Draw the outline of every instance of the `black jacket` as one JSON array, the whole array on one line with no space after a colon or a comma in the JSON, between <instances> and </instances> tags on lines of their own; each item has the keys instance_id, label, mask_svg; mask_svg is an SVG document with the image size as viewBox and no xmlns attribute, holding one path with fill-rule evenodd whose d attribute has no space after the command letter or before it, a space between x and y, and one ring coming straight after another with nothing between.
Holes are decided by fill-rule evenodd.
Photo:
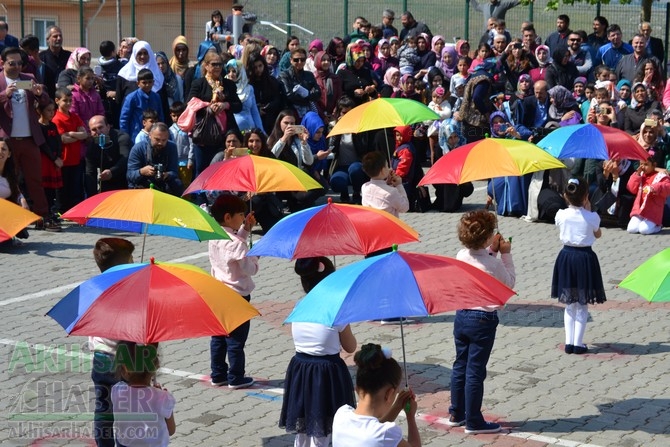
<instances>
[{"instance_id":1,"label":"black jacket","mask_svg":"<svg viewBox=\"0 0 670 447\"><path fill-rule=\"evenodd\" d=\"M99 139L95 138L87 145L85 174L86 190L89 197L97 193L97 169L103 170L110 169L113 177L109 180L101 183L101 192L119 189L126 189L127 185L126 172L130 150L133 145L128 134L122 131L111 128L103 150L99 145Z\"/></svg>"},{"instance_id":2,"label":"black jacket","mask_svg":"<svg viewBox=\"0 0 670 447\"><path fill-rule=\"evenodd\" d=\"M222 85L225 97L225 102L230 103L230 108L225 111L227 118L227 129L224 131L234 130L239 133L239 129L235 120L234 113L238 113L242 111L242 103L236 93L237 88L235 82L222 78ZM207 102L211 102L213 93L212 89L206 78L203 77L193 80L190 91L187 96L187 103L191 98L196 97ZM196 113L196 119L200 119L204 117L207 109L202 109Z\"/></svg>"}]
</instances>

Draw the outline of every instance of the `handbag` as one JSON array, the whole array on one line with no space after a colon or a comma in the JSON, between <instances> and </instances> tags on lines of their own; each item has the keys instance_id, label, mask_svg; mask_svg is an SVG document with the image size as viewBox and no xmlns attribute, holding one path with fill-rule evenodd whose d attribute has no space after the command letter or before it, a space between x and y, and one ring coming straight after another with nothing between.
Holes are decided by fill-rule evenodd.
<instances>
[{"instance_id":1,"label":"handbag","mask_svg":"<svg viewBox=\"0 0 670 447\"><path fill-rule=\"evenodd\" d=\"M177 121L177 125L183 132L190 133L193 129L196 122L196 112L201 109L205 107L209 106L209 103L202 100L196 97L192 97L189 101L185 110L179 117Z\"/></svg>"},{"instance_id":2,"label":"handbag","mask_svg":"<svg viewBox=\"0 0 670 447\"><path fill-rule=\"evenodd\" d=\"M196 122L192 132L192 142L199 146L217 146L222 147L224 143L224 133L215 114L208 108L204 117L200 120Z\"/></svg>"}]
</instances>

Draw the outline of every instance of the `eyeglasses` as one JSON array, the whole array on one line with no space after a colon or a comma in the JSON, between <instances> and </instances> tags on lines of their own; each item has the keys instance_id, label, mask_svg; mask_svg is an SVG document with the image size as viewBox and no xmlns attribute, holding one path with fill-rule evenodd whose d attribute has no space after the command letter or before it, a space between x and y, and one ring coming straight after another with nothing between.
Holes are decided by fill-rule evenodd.
<instances>
[{"instance_id":1,"label":"eyeglasses","mask_svg":"<svg viewBox=\"0 0 670 447\"><path fill-rule=\"evenodd\" d=\"M223 63L219 62L213 62L208 64L212 67L222 67L223 65Z\"/></svg>"},{"instance_id":2,"label":"eyeglasses","mask_svg":"<svg viewBox=\"0 0 670 447\"><path fill-rule=\"evenodd\" d=\"M292 61L296 63L306 62L306 58L293 58Z\"/></svg>"},{"instance_id":3,"label":"eyeglasses","mask_svg":"<svg viewBox=\"0 0 670 447\"><path fill-rule=\"evenodd\" d=\"M11 67L22 66L23 66L23 62L21 61L8 61L4 63Z\"/></svg>"},{"instance_id":4,"label":"eyeglasses","mask_svg":"<svg viewBox=\"0 0 670 447\"><path fill-rule=\"evenodd\" d=\"M580 39L567 39L571 42L576 42L580 41Z\"/></svg>"}]
</instances>

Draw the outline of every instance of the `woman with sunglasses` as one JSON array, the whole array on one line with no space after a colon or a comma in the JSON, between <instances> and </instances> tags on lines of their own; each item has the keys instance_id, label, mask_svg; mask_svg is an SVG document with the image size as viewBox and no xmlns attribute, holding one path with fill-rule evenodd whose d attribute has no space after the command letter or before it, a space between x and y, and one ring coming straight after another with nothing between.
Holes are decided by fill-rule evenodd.
<instances>
[{"instance_id":1,"label":"woman with sunglasses","mask_svg":"<svg viewBox=\"0 0 670 447\"><path fill-rule=\"evenodd\" d=\"M279 79L283 86L287 96L287 102L296 112L300 120L308 111L316 109L316 103L321 97L321 90L313 74L304 69L307 57L306 49L298 48L291 51L291 66L286 70L281 73Z\"/></svg>"}]
</instances>

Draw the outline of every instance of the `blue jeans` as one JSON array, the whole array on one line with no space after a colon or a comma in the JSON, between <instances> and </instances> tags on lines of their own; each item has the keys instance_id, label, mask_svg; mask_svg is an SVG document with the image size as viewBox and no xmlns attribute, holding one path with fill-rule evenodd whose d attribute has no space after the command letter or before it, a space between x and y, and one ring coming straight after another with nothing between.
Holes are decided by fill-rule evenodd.
<instances>
[{"instance_id":1,"label":"blue jeans","mask_svg":"<svg viewBox=\"0 0 670 447\"><path fill-rule=\"evenodd\" d=\"M96 400L94 414L94 436L98 447L115 447L115 442L113 427L114 422L111 396L111 387L118 382L114 369L114 355L95 351L93 358L93 367L91 373L91 377L94 384Z\"/></svg>"},{"instance_id":2,"label":"blue jeans","mask_svg":"<svg viewBox=\"0 0 670 447\"><path fill-rule=\"evenodd\" d=\"M458 310L454 323L454 337L456 352L456 356L453 366L451 380L451 404L449 412L457 421L466 420L466 427L474 429L484 426L485 420L481 412L484 388L483 383L486 377L486 368L494 343L496 331L499 320L496 312L489 312L470 310Z\"/></svg>"},{"instance_id":3,"label":"blue jeans","mask_svg":"<svg viewBox=\"0 0 670 447\"><path fill-rule=\"evenodd\" d=\"M355 162L348 166L338 166L330 179L330 185L332 190L337 193L343 193L348 192L348 186L352 185L354 195L355 194L360 194L362 185L370 179L363 171L361 162Z\"/></svg>"},{"instance_id":4,"label":"blue jeans","mask_svg":"<svg viewBox=\"0 0 670 447\"><path fill-rule=\"evenodd\" d=\"M212 382L217 383L228 381L229 384L235 384L239 382L244 378L245 372L245 356L244 349L250 328L250 323L248 320L230 333L229 336L213 336L210 343L211 359L211 378ZM250 296L243 297L249 302ZM226 363L226 356L227 356L229 364Z\"/></svg>"}]
</instances>

